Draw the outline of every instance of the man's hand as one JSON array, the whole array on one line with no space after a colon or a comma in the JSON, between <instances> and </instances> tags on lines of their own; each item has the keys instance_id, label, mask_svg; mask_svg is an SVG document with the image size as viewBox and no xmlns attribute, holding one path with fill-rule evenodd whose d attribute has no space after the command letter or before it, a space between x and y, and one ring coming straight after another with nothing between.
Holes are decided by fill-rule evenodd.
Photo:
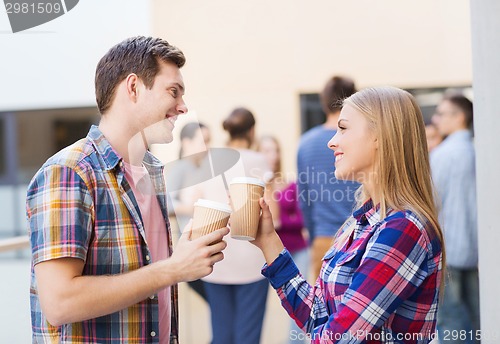
<instances>
[{"instance_id":1,"label":"man's hand","mask_svg":"<svg viewBox=\"0 0 500 344\"><path fill-rule=\"evenodd\" d=\"M221 239L230 232L227 227L219 229L195 240L190 240L192 220L186 226L176 245L174 252L169 260L173 269L177 272L179 281L192 281L208 275L213 271L213 265L224 258L222 251L227 246L226 242Z\"/></svg>"}]
</instances>

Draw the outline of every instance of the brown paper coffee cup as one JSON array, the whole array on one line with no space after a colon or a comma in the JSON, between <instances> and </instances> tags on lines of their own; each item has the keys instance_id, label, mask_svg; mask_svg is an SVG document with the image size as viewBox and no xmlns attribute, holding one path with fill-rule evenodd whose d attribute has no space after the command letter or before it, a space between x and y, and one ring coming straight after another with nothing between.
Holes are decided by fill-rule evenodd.
<instances>
[{"instance_id":1,"label":"brown paper coffee cup","mask_svg":"<svg viewBox=\"0 0 500 344\"><path fill-rule=\"evenodd\" d=\"M228 221L231 213L231 208L225 204L204 199L199 199L194 205L193 223L192 228L191 239L195 239L210 233L216 230L227 226Z\"/></svg>"},{"instance_id":2,"label":"brown paper coffee cup","mask_svg":"<svg viewBox=\"0 0 500 344\"><path fill-rule=\"evenodd\" d=\"M229 188L231 199L231 204L233 211L230 219L231 237L235 239L246 240L253 240L256 238L260 216L261 209L259 205L259 199L263 197L265 184L261 180L254 178L240 177L242 178L234 178L231 182Z\"/></svg>"}]
</instances>

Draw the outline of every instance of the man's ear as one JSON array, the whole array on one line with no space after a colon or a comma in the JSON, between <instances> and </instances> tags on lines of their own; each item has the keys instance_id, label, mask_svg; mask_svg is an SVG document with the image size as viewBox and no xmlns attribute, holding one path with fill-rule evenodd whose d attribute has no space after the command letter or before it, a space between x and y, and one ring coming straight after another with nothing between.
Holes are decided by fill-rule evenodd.
<instances>
[{"instance_id":1,"label":"man's ear","mask_svg":"<svg viewBox=\"0 0 500 344\"><path fill-rule=\"evenodd\" d=\"M457 114L460 120L461 126L464 128L468 128L467 118L464 112L462 111L458 111Z\"/></svg>"},{"instance_id":2,"label":"man's ear","mask_svg":"<svg viewBox=\"0 0 500 344\"><path fill-rule=\"evenodd\" d=\"M125 81L127 93L128 97L134 101L137 99L138 95L138 89L139 79L136 74L132 73L126 77Z\"/></svg>"}]
</instances>

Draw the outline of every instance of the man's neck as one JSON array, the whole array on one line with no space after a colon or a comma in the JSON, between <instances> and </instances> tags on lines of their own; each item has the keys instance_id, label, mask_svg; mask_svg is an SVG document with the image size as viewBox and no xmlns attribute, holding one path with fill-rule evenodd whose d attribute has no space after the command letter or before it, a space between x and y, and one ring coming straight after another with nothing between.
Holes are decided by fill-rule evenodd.
<instances>
[{"instance_id":1,"label":"man's neck","mask_svg":"<svg viewBox=\"0 0 500 344\"><path fill-rule=\"evenodd\" d=\"M459 132L470 131L470 129L465 127L461 127L457 128L451 132L447 135L446 136L448 137Z\"/></svg>"},{"instance_id":2,"label":"man's neck","mask_svg":"<svg viewBox=\"0 0 500 344\"><path fill-rule=\"evenodd\" d=\"M117 117L110 113L103 115L99 124L99 128L115 151L127 162L135 166L141 166L147 149L147 142L145 143L141 134L141 132L135 133L127 125L127 120L116 121Z\"/></svg>"}]
</instances>

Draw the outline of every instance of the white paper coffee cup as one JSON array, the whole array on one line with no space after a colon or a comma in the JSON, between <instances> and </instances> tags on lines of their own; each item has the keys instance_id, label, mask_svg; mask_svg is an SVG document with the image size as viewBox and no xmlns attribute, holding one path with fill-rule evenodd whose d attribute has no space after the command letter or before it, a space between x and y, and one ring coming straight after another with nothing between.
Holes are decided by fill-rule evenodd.
<instances>
[{"instance_id":1,"label":"white paper coffee cup","mask_svg":"<svg viewBox=\"0 0 500 344\"><path fill-rule=\"evenodd\" d=\"M191 239L195 239L208 234L216 230L227 226L232 211L229 205L205 199L198 199L194 205L194 209Z\"/></svg>"},{"instance_id":2,"label":"white paper coffee cup","mask_svg":"<svg viewBox=\"0 0 500 344\"><path fill-rule=\"evenodd\" d=\"M265 183L259 179L247 177L238 177L240 178L235 178L230 182L229 189L231 200L231 204L233 211L230 218L231 228L231 237L235 239L246 240L254 240L257 234L260 217L260 210L259 200L264 194Z\"/></svg>"}]
</instances>

